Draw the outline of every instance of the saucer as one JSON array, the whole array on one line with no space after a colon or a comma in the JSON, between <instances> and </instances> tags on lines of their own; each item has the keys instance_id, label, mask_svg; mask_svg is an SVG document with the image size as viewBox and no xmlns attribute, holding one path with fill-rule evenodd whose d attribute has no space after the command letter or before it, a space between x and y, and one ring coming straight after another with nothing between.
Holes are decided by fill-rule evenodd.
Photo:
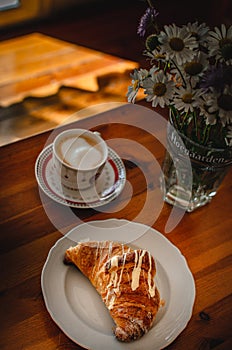
<instances>
[{"instance_id":1,"label":"saucer","mask_svg":"<svg viewBox=\"0 0 232 350\"><path fill-rule=\"evenodd\" d=\"M126 180L126 171L123 162L116 152L109 148L109 153L107 162L101 174L97 180L95 186L85 190L79 190L81 191L65 188L63 187L58 176L57 175L53 166L52 155L52 143L42 150L37 159L35 165L35 175L39 186L44 193L56 202L70 207L79 208L92 208L104 205L110 202L119 195L124 187Z\"/></svg>"}]
</instances>

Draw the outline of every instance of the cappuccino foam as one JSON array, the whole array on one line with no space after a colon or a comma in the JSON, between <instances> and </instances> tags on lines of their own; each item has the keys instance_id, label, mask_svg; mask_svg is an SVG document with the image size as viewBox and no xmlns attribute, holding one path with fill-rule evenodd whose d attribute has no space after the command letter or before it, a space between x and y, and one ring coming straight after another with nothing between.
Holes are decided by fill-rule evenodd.
<instances>
[{"instance_id":1,"label":"cappuccino foam","mask_svg":"<svg viewBox=\"0 0 232 350\"><path fill-rule=\"evenodd\" d=\"M73 136L68 137L61 142L59 146L59 155L63 162L72 167L82 170L94 168L103 161L103 152L100 145L93 139L87 136L83 136L76 137L71 137Z\"/></svg>"}]
</instances>

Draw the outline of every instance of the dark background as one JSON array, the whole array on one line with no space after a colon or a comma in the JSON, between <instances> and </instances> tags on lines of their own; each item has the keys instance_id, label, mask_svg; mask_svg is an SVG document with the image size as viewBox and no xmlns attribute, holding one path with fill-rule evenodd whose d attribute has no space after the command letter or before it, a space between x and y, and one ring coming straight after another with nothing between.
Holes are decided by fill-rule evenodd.
<instances>
[{"instance_id":1,"label":"dark background","mask_svg":"<svg viewBox=\"0 0 232 350\"><path fill-rule=\"evenodd\" d=\"M54 10L48 14L23 23L13 24L0 28L0 40L3 40L34 32L38 32L77 44L125 58L135 60L139 62L142 60L143 43L136 33L139 20L146 8L146 1L142 0L110 0L106 1L100 0L87 0L77 6L71 6L59 11ZM184 24L190 21L206 22L211 27L224 23L228 25L232 24L232 0L197 0L193 1L171 0L153 0L155 7L159 12L159 21L164 24L176 23L177 24Z\"/></svg>"}]
</instances>

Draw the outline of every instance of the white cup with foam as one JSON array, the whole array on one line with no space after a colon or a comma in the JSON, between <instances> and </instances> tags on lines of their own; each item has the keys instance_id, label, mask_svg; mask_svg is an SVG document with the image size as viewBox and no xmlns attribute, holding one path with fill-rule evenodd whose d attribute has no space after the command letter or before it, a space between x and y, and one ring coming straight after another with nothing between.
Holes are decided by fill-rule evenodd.
<instances>
[{"instance_id":1,"label":"white cup with foam","mask_svg":"<svg viewBox=\"0 0 232 350\"><path fill-rule=\"evenodd\" d=\"M108 157L108 148L106 142L101 137L99 133L83 129L69 129L58 134L53 143L53 164L56 172L60 179L61 183L65 188L73 190L82 190L94 186L96 180L100 175L104 167Z\"/></svg>"}]
</instances>

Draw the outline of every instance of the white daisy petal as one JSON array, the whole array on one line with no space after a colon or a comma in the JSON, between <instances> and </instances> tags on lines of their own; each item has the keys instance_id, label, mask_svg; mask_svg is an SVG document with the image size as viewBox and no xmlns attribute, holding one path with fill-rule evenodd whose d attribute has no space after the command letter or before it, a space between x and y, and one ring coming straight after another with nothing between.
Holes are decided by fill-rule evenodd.
<instances>
[{"instance_id":1,"label":"white daisy petal","mask_svg":"<svg viewBox=\"0 0 232 350\"><path fill-rule=\"evenodd\" d=\"M222 24L221 29L222 33L222 37L224 37L225 39L226 35L226 28L224 24Z\"/></svg>"}]
</instances>

